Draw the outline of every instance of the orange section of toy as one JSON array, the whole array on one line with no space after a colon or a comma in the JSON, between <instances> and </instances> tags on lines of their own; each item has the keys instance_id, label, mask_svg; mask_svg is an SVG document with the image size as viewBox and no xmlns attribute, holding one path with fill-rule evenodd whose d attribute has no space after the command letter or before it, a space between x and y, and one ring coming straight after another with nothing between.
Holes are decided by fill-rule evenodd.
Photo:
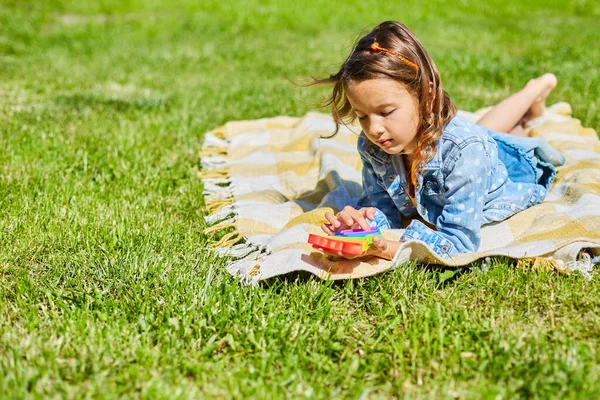
<instances>
[{"instance_id":1,"label":"orange section of toy","mask_svg":"<svg viewBox=\"0 0 600 400\"><path fill-rule=\"evenodd\" d=\"M354 240L345 240L341 237L334 238L332 237L327 237L311 234L309 234L308 242L316 246L330 251L339 252L350 255L360 255L368 248L368 244L366 240L364 241L358 242Z\"/></svg>"}]
</instances>

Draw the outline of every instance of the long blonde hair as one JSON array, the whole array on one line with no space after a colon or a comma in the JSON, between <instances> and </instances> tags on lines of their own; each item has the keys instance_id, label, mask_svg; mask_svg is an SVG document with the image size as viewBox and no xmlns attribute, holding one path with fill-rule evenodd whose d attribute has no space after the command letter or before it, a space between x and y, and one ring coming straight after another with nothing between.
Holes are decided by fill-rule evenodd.
<instances>
[{"instance_id":1,"label":"long blonde hair","mask_svg":"<svg viewBox=\"0 0 600 400\"><path fill-rule=\"evenodd\" d=\"M417 131L417 143L411 170L411 181L414 187L418 175L424 166L436 154L436 143L441 136L443 128L456 114L456 108L448 94L442 87L440 76L434 63L416 36L404 25L395 21L387 21L380 24L356 42L352 51L337 73L323 79L314 79L312 84L333 84L332 95L321 104L325 107L329 106L336 125L335 135L339 129L340 125L355 122L356 117L346 95L347 83L382 78L393 79L405 85L406 90L417 98L420 115L420 121ZM377 47L384 50L378 52Z\"/></svg>"}]
</instances>

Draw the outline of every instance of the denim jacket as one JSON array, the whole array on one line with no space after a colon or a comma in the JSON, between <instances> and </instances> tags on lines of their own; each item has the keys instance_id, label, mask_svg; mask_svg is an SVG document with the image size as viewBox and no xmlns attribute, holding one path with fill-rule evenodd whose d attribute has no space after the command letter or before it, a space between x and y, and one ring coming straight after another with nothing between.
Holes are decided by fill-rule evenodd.
<instances>
[{"instance_id":1,"label":"denim jacket","mask_svg":"<svg viewBox=\"0 0 600 400\"><path fill-rule=\"evenodd\" d=\"M401 241L418 240L423 241L440 256L447 257L457 253L478 251L480 243L480 231L482 225L506 219L518 212L543 201L556 174L554 166L564 164L564 157L542 139L522 138L503 133L498 133L470 122L461 116L456 116L445 126L441 137L437 143L436 154L426 165L416 180L414 204L408 194L409 171L405 170L402 155L390 155L369 141L362 132L357 147L363 163L363 194L358 201L357 207L376 207L375 222L381 229L402 228L402 216L412 220L405 230Z\"/></svg>"}]
</instances>

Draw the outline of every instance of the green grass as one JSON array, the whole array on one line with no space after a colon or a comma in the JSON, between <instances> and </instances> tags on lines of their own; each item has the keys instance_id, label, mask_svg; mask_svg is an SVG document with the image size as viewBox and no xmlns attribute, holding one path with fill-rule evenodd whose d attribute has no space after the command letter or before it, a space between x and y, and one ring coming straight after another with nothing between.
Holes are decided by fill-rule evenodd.
<instances>
[{"instance_id":1,"label":"green grass","mask_svg":"<svg viewBox=\"0 0 600 400\"><path fill-rule=\"evenodd\" d=\"M204 237L202 186L195 176L203 133L230 120L304 114L327 93L325 88L299 88L288 82L334 72L359 32L385 19L400 19L415 31L435 59L446 86L460 108L471 110L497 102L538 74L552 70L560 81L549 102L568 101L584 125L599 129L600 69L599 5L593 0L565 1L362 1L353 6L342 0L221 2L217 1L44 1L0 0L0 397L285 398L600 398L600 280L515 269L507 259L492 263L488 271L465 273L450 282L442 282L438 272L408 265L370 279L332 283L301 274L274 279L257 288L243 286L226 273L223 262L205 250L210 238Z\"/></svg>"}]
</instances>

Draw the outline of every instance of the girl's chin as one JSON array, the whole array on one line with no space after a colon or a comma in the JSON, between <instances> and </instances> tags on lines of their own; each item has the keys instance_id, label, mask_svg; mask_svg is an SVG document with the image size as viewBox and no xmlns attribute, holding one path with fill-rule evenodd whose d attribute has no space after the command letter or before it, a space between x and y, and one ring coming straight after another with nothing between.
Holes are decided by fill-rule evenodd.
<instances>
[{"instance_id":1,"label":"girl's chin","mask_svg":"<svg viewBox=\"0 0 600 400\"><path fill-rule=\"evenodd\" d=\"M397 146L389 146L391 147L383 148L382 146L382 150L383 150L388 154L392 155L403 154L404 152L404 148Z\"/></svg>"},{"instance_id":2,"label":"girl's chin","mask_svg":"<svg viewBox=\"0 0 600 400\"><path fill-rule=\"evenodd\" d=\"M383 144L377 143L378 147L388 154L392 155L403 154L411 154L415 151L411 150L407 150L405 145L397 144L393 141L388 141L390 142L384 142Z\"/></svg>"},{"instance_id":3,"label":"girl's chin","mask_svg":"<svg viewBox=\"0 0 600 400\"><path fill-rule=\"evenodd\" d=\"M403 146L397 145L396 146L392 145L393 146L385 147L387 148L382 147L382 150L391 155L405 154L409 155L414 154L414 149L411 148L410 150L405 147L407 146Z\"/></svg>"}]
</instances>

